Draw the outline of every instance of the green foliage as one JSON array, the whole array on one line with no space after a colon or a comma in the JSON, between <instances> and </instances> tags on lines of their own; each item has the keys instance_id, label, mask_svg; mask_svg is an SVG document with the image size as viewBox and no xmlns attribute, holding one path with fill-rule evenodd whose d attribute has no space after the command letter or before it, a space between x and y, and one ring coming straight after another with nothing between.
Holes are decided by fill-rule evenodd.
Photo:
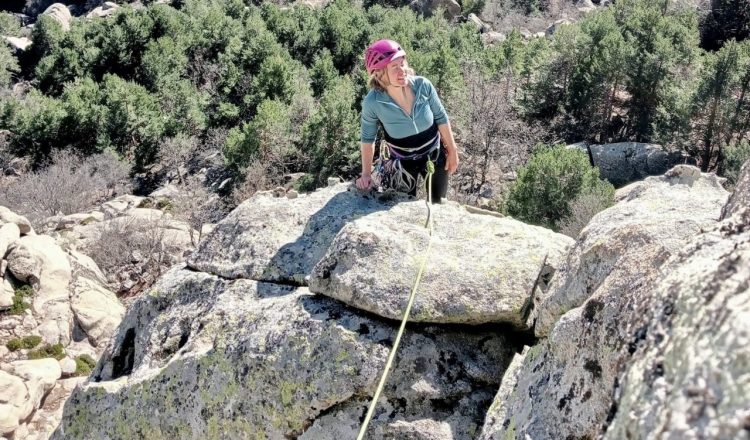
<instances>
[{"instance_id":1,"label":"green foliage","mask_svg":"<svg viewBox=\"0 0 750 440\"><path fill-rule=\"evenodd\" d=\"M75 376L88 376L96 365L96 361L90 355L86 354L82 354L75 358L76 367Z\"/></svg>"},{"instance_id":2,"label":"green foliage","mask_svg":"<svg viewBox=\"0 0 750 440\"><path fill-rule=\"evenodd\" d=\"M723 166L723 171L722 175L727 178L727 186L733 189L737 182L743 164L750 160L750 141L745 140L737 144L727 148L726 155Z\"/></svg>"},{"instance_id":3,"label":"green foliage","mask_svg":"<svg viewBox=\"0 0 750 440\"><path fill-rule=\"evenodd\" d=\"M463 0L461 3L462 9L462 13L465 15L472 13L479 15L481 14L486 4L486 0Z\"/></svg>"},{"instance_id":4,"label":"green foliage","mask_svg":"<svg viewBox=\"0 0 750 440\"><path fill-rule=\"evenodd\" d=\"M28 335L30 336L26 336L21 339L21 344L22 348L27 349L32 349L38 345L42 342L42 338L40 336L34 335Z\"/></svg>"},{"instance_id":5,"label":"green foliage","mask_svg":"<svg viewBox=\"0 0 750 440\"><path fill-rule=\"evenodd\" d=\"M24 155L30 156L35 162L39 162L49 156L52 146L58 145L60 128L65 116L65 112L61 102L54 98L48 97L33 88L21 101L9 100L4 102L0 116L0 125L7 127L11 131L10 144L10 149L12 153L19 156Z\"/></svg>"},{"instance_id":6,"label":"green foliage","mask_svg":"<svg viewBox=\"0 0 750 440\"><path fill-rule=\"evenodd\" d=\"M187 50L182 40L177 41L170 36L165 36L153 41L149 41L146 46L146 49L143 55L142 63L139 67L140 72L138 76L141 82L152 90L155 90L166 83L170 83L175 82L186 75L187 71L188 59L186 52Z\"/></svg>"},{"instance_id":7,"label":"green foliage","mask_svg":"<svg viewBox=\"0 0 750 440\"><path fill-rule=\"evenodd\" d=\"M304 128L303 138L311 161L309 172L315 175L316 184L322 184L330 176L338 176L346 178L353 176L358 168L359 156L358 136L359 132L359 121L358 114L353 110L355 96L352 82L348 77L344 77L334 86L325 91L320 101L320 106L316 113L311 116Z\"/></svg>"},{"instance_id":8,"label":"green foliage","mask_svg":"<svg viewBox=\"0 0 750 440\"><path fill-rule=\"evenodd\" d=\"M11 52L10 48L3 44L4 45L0 45L0 69L0 87L6 87L10 85L15 74L21 71L17 59Z\"/></svg>"},{"instance_id":9,"label":"green foliage","mask_svg":"<svg viewBox=\"0 0 750 440\"><path fill-rule=\"evenodd\" d=\"M65 33L60 23L50 16L42 15L36 22L32 30L31 36L32 44L28 51L30 62L35 63L44 56L52 52L64 38Z\"/></svg>"},{"instance_id":10,"label":"green foliage","mask_svg":"<svg viewBox=\"0 0 750 440\"><path fill-rule=\"evenodd\" d=\"M242 169L254 161L283 163L283 159L291 150L289 143L291 129L290 112L289 106L281 102L273 100L267 100L262 102L258 108L258 112L252 121L230 131L224 149L224 155L230 165L238 169Z\"/></svg>"},{"instance_id":11,"label":"green foliage","mask_svg":"<svg viewBox=\"0 0 750 440\"><path fill-rule=\"evenodd\" d=\"M713 0L711 3L711 12L705 17L701 27L702 31L701 39L702 41L702 47L711 50L719 49L724 43L732 39L743 40L750 36L750 2L743 0Z\"/></svg>"},{"instance_id":12,"label":"green foliage","mask_svg":"<svg viewBox=\"0 0 750 440\"><path fill-rule=\"evenodd\" d=\"M297 76L299 75L299 69L292 60L280 55L272 55L261 63L259 74L256 77L253 85L254 93L254 97L257 102L264 100L279 100L286 103L290 103L296 91L295 85Z\"/></svg>"},{"instance_id":13,"label":"green foliage","mask_svg":"<svg viewBox=\"0 0 750 440\"><path fill-rule=\"evenodd\" d=\"M506 205L507 213L520 220L554 229L561 219L570 215L570 202L583 193L596 191L614 196L614 186L599 179L598 169L590 167L588 156L580 151L558 147L538 149L527 164L519 169L517 180L511 188Z\"/></svg>"},{"instance_id":14,"label":"green foliage","mask_svg":"<svg viewBox=\"0 0 750 440\"><path fill-rule=\"evenodd\" d=\"M286 48L293 58L309 66L322 47L321 38L321 27L318 15L318 10L305 6L297 6L283 10L276 5L269 3L263 3L262 8L263 17L268 28L272 30L278 41Z\"/></svg>"},{"instance_id":15,"label":"green foliage","mask_svg":"<svg viewBox=\"0 0 750 440\"><path fill-rule=\"evenodd\" d=\"M623 0L614 5L614 14L626 44L630 48L629 55L625 60L625 68L628 73L626 89L631 96L627 104L628 112L629 132L639 141L651 140L654 129L659 130L653 124L660 102L670 99L670 95L677 93L680 80L676 72L688 68L697 57L698 41L697 17L694 11L684 10L665 12L663 2L648 2L644 0Z\"/></svg>"},{"instance_id":16,"label":"green foliage","mask_svg":"<svg viewBox=\"0 0 750 440\"><path fill-rule=\"evenodd\" d=\"M108 73L113 73L125 79L135 79L150 41L154 36L154 19L149 15L148 10L135 11L130 6L124 6L108 19L106 25L96 26L96 32L92 37L93 43L100 49L92 67L95 77L99 78Z\"/></svg>"},{"instance_id":17,"label":"green foliage","mask_svg":"<svg viewBox=\"0 0 750 440\"><path fill-rule=\"evenodd\" d=\"M91 66L96 63L100 53L100 49L91 46L91 41L97 33L104 31L95 24L86 24L84 25L75 25L67 32L52 46L43 55L34 69L38 88L48 94L56 96L62 92L65 83L82 77L91 75Z\"/></svg>"},{"instance_id":18,"label":"green foliage","mask_svg":"<svg viewBox=\"0 0 750 440\"><path fill-rule=\"evenodd\" d=\"M59 343L52 345L46 345L40 348L35 350L29 351L27 357L31 360L49 358L53 358L57 360L62 360L65 356L64 347Z\"/></svg>"},{"instance_id":19,"label":"green foliage","mask_svg":"<svg viewBox=\"0 0 750 440\"><path fill-rule=\"evenodd\" d=\"M724 147L733 145L737 139L742 139L747 131L750 114L750 74L747 67L750 62L750 40L740 43L730 40L716 53L706 53L690 103L692 131L698 142L686 143L688 152L699 157L702 170L707 171L721 168Z\"/></svg>"},{"instance_id":20,"label":"green foliage","mask_svg":"<svg viewBox=\"0 0 750 440\"><path fill-rule=\"evenodd\" d=\"M360 60L363 52L370 39L369 26L363 10L357 7L350 0L335 0L323 9L321 17L321 40L324 46L330 50L335 64L341 73L348 73Z\"/></svg>"},{"instance_id":21,"label":"green foliage","mask_svg":"<svg viewBox=\"0 0 750 440\"><path fill-rule=\"evenodd\" d=\"M196 135L200 133L206 128L208 123L206 113L206 109L208 105L208 98L204 92L200 92L189 80L181 79L180 80L168 81L163 82L157 90L155 95L164 117L164 135L169 136L175 136L179 133L190 135Z\"/></svg>"},{"instance_id":22,"label":"green foliage","mask_svg":"<svg viewBox=\"0 0 750 440\"><path fill-rule=\"evenodd\" d=\"M618 27L613 13L608 9L585 19L581 23L582 38L578 42L581 55L571 74L569 98L566 105L576 122L575 132L585 133L590 137L595 134L599 134L599 141L606 142L608 135L616 92L625 82L626 72L621 61L629 56L625 40Z\"/></svg>"},{"instance_id":23,"label":"green foliage","mask_svg":"<svg viewBox=\"0 0 750 440\"><path fill-rule=\"evenodd\" d=\"M431 79L440 96L445 96L458 89L462 80L462 78L457 59L455 54L448 45L441 45L436 51L432 52L428 59L427 68L421 73Z\"/></svg>"},{"instance_id":24,"label":"green foliage","mask_svg":"<svg viewBox=\"0 0 750 440\"><path fill-rule=\"evenodd\" d=\"M102 118L102 128L99 133L100 143L111 146L115 151L140 168L152 162L156 156L160 139L163 137L165 129L165 119L156 97L148 92L145 88L133 82L127 81L114 75L109 74L104 77L101 88L103 113Z\"/></svg>"},{"instance_id":25,"label":"green foliage","mask_svg":"<svg viewBox=\"0 0 750 440\"><path fill-rule=\"evenodd\" d=\"M6 343L6 347L12 352L14 352L22 348L22 340L19 338L15 338L10 340Z\"/></svg>"},{"instance_id":26,"label":"green foliage","mask_svg":"<svg viewBox=\"0 0 750 440\"><path fill-rule=\"evenodd\" d=\"M329 51L326 49L319 53L315 58L310 70L311 81L311 85L313 93L316 98L320 98L326 90L332 86L337 81L338 77L333 63L333 59Z\"/></svg>"},{"instance_id":27,"label":"green foliage","mask_svg":"<svg viewBox=\"0 0 750 440\"><path fill-rule=\"evenodd\" d=\"M19 19L9 13L0 11L0 35L7 36L13 36L17 37L21 35L21 23Z\"/></svg>"}]
</instances>

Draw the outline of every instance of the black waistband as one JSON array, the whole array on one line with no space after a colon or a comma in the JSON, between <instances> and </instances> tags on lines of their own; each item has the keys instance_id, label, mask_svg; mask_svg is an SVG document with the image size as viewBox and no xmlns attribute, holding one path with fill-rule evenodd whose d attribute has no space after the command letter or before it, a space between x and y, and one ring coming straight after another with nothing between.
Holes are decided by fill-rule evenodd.
<instances>
[{"instance_id":1,"label":"black waistband","mask_svg":"<svg viewBox=\"0 0 750 440\"><path fill-rule=\"evenodd\" d=\"M436 123L433 123L433 125L427 129L414 135L403 138L391 138L384 129L384 137L387 142L398 148L414 148L418 146L423 145L436 137L438 133L438 127ZM415 152L411 152L408 154L415 155L425 153L431 149L432 145L427 145L421 150Z\"/></svg>"}]
</instances>

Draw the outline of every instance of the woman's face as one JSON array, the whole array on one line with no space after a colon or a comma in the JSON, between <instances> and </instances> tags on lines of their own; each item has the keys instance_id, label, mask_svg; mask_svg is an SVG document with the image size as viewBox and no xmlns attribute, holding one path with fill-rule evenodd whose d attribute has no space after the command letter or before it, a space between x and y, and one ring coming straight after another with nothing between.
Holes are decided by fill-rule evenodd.
<instances>
[{"instance_id":1,"label":"woman's face","mask_svg":"<svg viewBox=\"0 0 750 440\"><path fill-rule=\"evenodd\" d=\"M404 56L390 62L386 67L386 73L389 85L400 87L403 87L407 84L406 79L406 72L405 70L407 66Z\"/></svg>"}]
</instances>

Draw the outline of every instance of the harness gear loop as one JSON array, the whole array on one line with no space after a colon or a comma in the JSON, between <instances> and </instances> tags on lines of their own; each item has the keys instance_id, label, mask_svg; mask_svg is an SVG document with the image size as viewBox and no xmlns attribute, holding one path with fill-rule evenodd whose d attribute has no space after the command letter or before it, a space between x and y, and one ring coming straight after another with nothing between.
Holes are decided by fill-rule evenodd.
<instances>
[{"instance_id":1,"label":"harness gear loop","mask_svg":"<svg viewBox=\"0 0 750 440\"><path fill-rule=\"evenodd\" d=\"M375 184L381 189L390 188L408 193L416 187L417 183L417 178L404 169L402 161L406 160L411 161L420 160L426 158L428 162L437 160L440 154L441 140L439 131L432 139L419 146L411 148L397 146L386 140L383 141L385 148L381 147L379 156L374 164L374 171L373 176Z\"/></svg>"},{"instance_id":2,"label":"harness gear loop","mask_svg":"<svg viewBox=\"0 0 750 440\"><path fill-rule=\"evenodd\" d=\"M431 206L432 202L432 176L435 170L435 166L432 160L428 158L427 165L427 202L428 216L425 225L429 233L428 245L423 255L422 261L409 297L394 344L389 354L384 370L382 374L375 393L373 397L356 440L363 440L368 426L371 420L378 401L383 389L396 354L408 320L416 296L416 292L420 283L432 245L433 227Z\"/></svg>"}]
</instances>

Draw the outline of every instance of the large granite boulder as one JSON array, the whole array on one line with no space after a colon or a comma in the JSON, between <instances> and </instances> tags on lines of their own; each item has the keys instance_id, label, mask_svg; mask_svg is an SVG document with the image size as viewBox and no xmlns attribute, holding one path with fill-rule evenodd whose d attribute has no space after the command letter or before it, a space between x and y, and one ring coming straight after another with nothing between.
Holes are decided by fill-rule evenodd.
<instances>
[{"instance_id":1,"label":"large granite boulder","mask_svg":"<svg viewBox=\"0 0 750 440\"><path fill-rule=\"evenodd\" d=\"M230 280L184 268L174 268L131 307L88 383L76 390L66 405L62 423L53 438L209 438L220 436L231 438L271 438L336 439L356 431L378 379L395 333L395 325L346 307L333 299L311 295L307 289L243 279ZM370 431L372 438L381 438L406 429L400 421L432 420L443 430L447 424L453 439L470 439L478 429L513 349L507 338L494 332L481 330L470 333L436 327L420 327L407 332Z\"/></svg>"},{"instance_id":2,"label":"large granite boulder","mask_svg":"<svg viewBox=\"0 0 750 440\"><path fill-rule=\"evenodd\" d=\"M750 206L750 159L743 164L743 165L736 183L734 192L732 194L728 202L722 211L722 219L729 217L744 208Z\"/></svg>"},{"instance_id":3,"label":"large granite boulder","mask_svg":"<svg viewBox=\"0 0 750 440\"><path fill-rule=\"evenodd\" d=\"M590 156L594 165L599 169L601 177L609 181L617 187L625 185L648 176L653 176L662 174L678 164L684 163L685 159L680 151L666 151L661 145L632 142L622 142L613 144L589 145Z\"/></svg>"},{"instance_id":4,"label":"large granite boulder","mask_svg":"<svg viewBox=\"0 0 750 440\"><path fill-rule=\"evenodd\" d=\"M697 311L704 303L696 303L699 290L691 285L688 277L682 275L679 282L665 282L686 263L693 239L716 226L726 195L715 176L700 174L695 168L679 166L662 178L650 178L619 191L617 204L594 218L581 235L581 248L570 253L575 272L563 269L553 281L551 296L541 306L556 311L540 321L550 330L541 329L541 336L548 335L528 351L517 375L507 375L493 406L502 408L500 416L487 420L482 439L518 439L597 438L607 431L608 424L621 410L623 394L619 384L647 338L662 339L648 328L660 320L657 312L676 295L687 295L695 298L693 305ZM748 396L750 389L734 367L727 374L737 376L720 392ZM682 363L680 367L701 369L696 365L720 358L730 363L733 355L707 348L695 364ZM681 236L638 213L646 209L662 216L663 222L686 227ZM667 202L672 196L676 202L705 208L685 210L680 219L668 220L668 213L683 209ZM621 416L631 434L641 419L636 409ZM609 233L597 233L596 246L586 245L588 231L600 230L609 221ZM701 347L711 347L713 338L708 330L700 333ZM734 266L739 260L725 253L716 264ZM610 438L641 438L657 429L653 427L635 435L614 435ZM664 420L667 408L653 403L650 410ZM691 264L693 276L703 279L701 264ZM726 420L708 415L709 419L731 431ZM586 259L580 249L598 249ZM744 398L733 399L727 408L735 408ZM738 317L747 312L746 305L737 307ZM688 194L693 191L702 196L691 201ZM680 395L684 390L676 386L669 391ZM630 226L640 216L640 229ZM705 279L724 279L719 275L707 275ZM652 374L640 367L635 374ZM663 393L650 395L656 400L663 399ZM707 286L707 290L717 289L719 285ZM687 436L666 438L701 438ZM627 251L628 246L640 254ZM722 328L717 320L715 329ZM550 308L549 301L558 305Z\"/></svg>"},{"instance_id":5,"label":"large granite boulder","mask_svg":"<svg viewBox=\"0 0 750 440\"><path fill-rule=\"evenodd\" d=\"M663 176L651 177L618 190L615 196L615 205L597 214L581 232L563 267L553 279L548 292L538 290L533 314L536 318L535 329L537 336L547 336L557 319L569 310L580 306L600 288L611 291L632 290L653 274L667 257L676 252L692 237L716 222L729 195L723 188L720 180L714 174L702 174L697 167L679 165Z\"/></svg>"},{"instance_id":6,"label":"large granite boulder","mask_svg":"<svg viewBox=\"0 0 750 440\"><path fill-rule=\"evenodd\" d=\"M432 236L424 225L426 212L424 202L403 202L387 211L377 212L357 219L346 225L336 236L322 260L314 268L309 282L311 291L338 299L354 307L393 319L401 319L413 284L423 260L428 259L421 278L410 320L416 322L479 324L491 322L502 322L524 327L534 289L547 290L546 282L560 266L574 240L541 227L531 226L512 219L471 213L452 204L439 205L432 208L435 224Z\"/></svg>"},{"instance_id":7,"label":"large granite boulder","mask_svg":"<svg viewBox=\"0 0 750 440\"><path fill-rule=\"evenodd\" d=\"M270 194L259 194L242 203L214 228L210 234L200 242L196 250L188 260L189 267L226 278L244 278L262 281L305 284L305 277L311 273L314 266L325 254L334 238L345 224L354 219L377 211L389 209L404 199L399 197L391 201L380 201L373 198L364 198L348 184L338 184L292 200Z\"/></svg>"},{"instance_id":8,"label":"large granite boulder","mask_svg":"<svg viewBox=\"0 0 750 440\"><path fill-rule=\"evenodd\" d=\"M16 224L19 229L20 235L29 235L34 233L32 226L28 219L25 217L17 214L13 212L9 209L3 206L0 206L0 221L7 224L8 223Z\"/></svg>"},{"instance_id":9,"label":"large granite boulder","mask_svg":"<svg viewBox=\"0 0 750 440\"><path fill-rule=\"evenodd\" d=\"M55 359L40 359L38 360L15 361L7 364L0 364L0 408L3 414L0 418L0 433L5 434L13 433L32 413L41 403L45 395L54 387L56 382L61 376L60 366Z\"/></svg>"},{"instance_id":10,"label":"large granite boulder","mask_svg":"<svg viewBox=\"0 0 750 440\"><path fill-rule=\"evenodd\" d=\"M80 377L67 379L71 376L84 374L78 367L75 357L85 354L96 360L124 314L124 307L107 287L104 276L91 258L72 250L66 251L55 238L47 235L35 235L29 227L24 234L22 217L0 206L0 216L5 223L0 226L0 271L3 275L0 298L0 342L0 434L5 438L46 440L56 428L62 415L62 406ZM51 356L59 357L60 352L64 357L59 361Z\"/></svg>"},{"instance_id":11,"label":"large granite boulder","mask_svg":"<svg viewBox=\"0 0 750 440\"><path fill-rule=\"evenodd\" d=\"M64 31L70 30L71 23L72 19L72 15L70 11L67 6L61 3L54 3L47 8L42 14L49 16L59 23Z\"/></svg>"},{"instance_id":12,"label":"large granite boulder","mask_svg":"<svg viewBox=\"0 0 750 440\"><path fill-rule=\"evenodd\" d=\"M66 346L70 341L73 322L73 316L70 309L68 287L72 278L71 266L65 252L58 246L53 238L45 235L24 236L12 244L7 258L8 267L16 278L33 286L35 293L33 299L33 310L40 323L38 330L40 335L50 344L61 343Z\"/></svg>"},{"instance_id":13,"label":"large granite boulder","mask_svg":"<svg viewBox=\"0 0 750 440\"><path fill-rule=\"evenodd\" d=\"M619 398L604 439L645 438L658 431L664 438L698 439L702 438L741 439L750 437L750 371L748 361L750 357L750 206L725 220L711 231L701 235L682 251L659 281L655 295L660 301L650 322L642 331L645 338L623 376L617 393Z\"/></svg>"}]
</instances>

